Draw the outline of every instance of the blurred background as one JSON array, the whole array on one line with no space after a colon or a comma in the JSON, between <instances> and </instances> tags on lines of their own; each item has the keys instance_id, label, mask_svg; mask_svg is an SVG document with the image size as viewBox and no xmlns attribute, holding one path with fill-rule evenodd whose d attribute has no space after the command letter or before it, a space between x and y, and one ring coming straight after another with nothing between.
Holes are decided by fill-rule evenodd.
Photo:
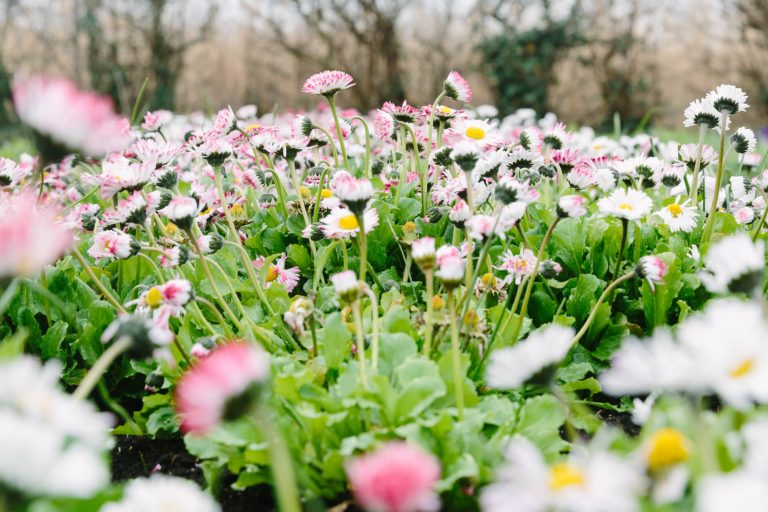
<instances>
[{"instance_id":1,"label":"blurred background","mask_svg":"<svg viewBox=\"0 0 768 512\"><path fill-rule=\"evenodd\" d=\"M475 91L475 104L496 104L502 115L521 107L554 112L566 122L586 124L612 132L619 118L623 132L652 126L657 130L680 130L686 104L720 83L735 83L749 92L751 108L743 121L759 130L766 122L768 99L768 0L47 0L0 0L0 126L14 126L10 94L13 74L39 72L70 77L81 86L111 95L120 110L129 112L144 79L148 77L148 107L154 109L214 111L224 105L256 104L262 112L310 107L317 98L299 92L304 78L322 69L341 69L353 75L358 85L340 97L341 105L367 111L387 100L421 105L432 102L449 70L456 69L466 76Z\"/></svg>"}]
</instances>

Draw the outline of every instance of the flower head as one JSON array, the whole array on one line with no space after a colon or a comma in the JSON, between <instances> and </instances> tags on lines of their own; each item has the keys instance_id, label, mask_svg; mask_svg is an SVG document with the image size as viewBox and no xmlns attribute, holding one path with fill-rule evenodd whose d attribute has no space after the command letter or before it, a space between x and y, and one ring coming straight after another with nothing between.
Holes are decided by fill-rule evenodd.
<instances>
[{"instance_id":1,"label":"flower head","mask_svg":"<svg viewBox=\"0 0 768 512\"><path fill-rule=\"evenodd\" d=\"M684 232L690 232L697 226L698 209L690 206L685 203L681 204L673 202L654 213L659 216L670 229L670 231L675 232L681 231Z\"/></svg>"},{"instance_id":2,"label":"flower head","mask_svg":"<svg viewBox=\"0 0 768 512\"><path fill-rule=\"evenodd\" d=\"M720 114L709 101L697 99L691 102L684 112L684 126L689 127L702 125L711 128L715 128L719 126L721 118Z\"/></svg>"},{"instance_id":3,"label":"flower head","mask_svg":"<svg viewBox=\"0 0 768 512\"><path fill-rule=\"evenodd\" d=\"M360 288L360 284L354 272L350 270L348 270L332 275L331 280L337 295L346 302L354 302L359 296L361 292Z\"/></svg>"},{"instance_id":4,"label":"flower head","mask_svg":"<svg viewBox=\"0 0 768 512\"><path fill-rule=\"evenodd\" d=\"M0 201L0 281L7 276L33 276L40 272L46 265L51 264L69 248L73 239L72 233L63 225L56 222L54 212L37 204L37 199L33 193L26 192L14 197L3 197Z\"/></svg>"},{"instance_id":5,"label":"flower head","mask_svg":"<svg viewBox=\"0 0 768 512\"><path fill-rule=\"evenodd\" d=\"M411 245L412 257L422 271L429 271L435 267L436 263L435 239L431 237L424 237L414 241Z\"/></svg>"},{"instance_id":6,"label":"flower head","mask_svg":"<svg viewBox=\"0 0 768 512\"><path fill-rule=\"evenodd\" d=\"M269 373L269 357L259 346L242 341L236 341L224 345L214 350L204 359L200 361L184 374L177 385L175 397L176 407L182 423L182 428L186 433L205 434L213 430L221 421L232 420L248 412L248 408L252 406L258 392L258 386L267 380Z\"/></svg>"},{"instance_id":7,"label":"flower head","mask_svg":"<svg viewBox=\"0 0 768 512\"><path fill-rule=\"evenodd\" d=\"M331 97L340 91L350 88L355 85L354 80L349 74L341 71L324 71L313 75L306 80L302 87L302 92L310 94L326 96Z\"/></svg>"},{"instance_id":8,"label":"flower head","mask_svg":"<svg viewBox=\"0 0 768 512\"><path fill-rule=\"evenodd\" d=\"M581 217L587 213L586 198L580 195L567 195L559 198L557 205L557 212L560 217Z\"/></svg>"},{"instance_id":9,"label":"flower head","mask_svg":"<svg viewBox=\"0 0 768 512\"><path fill-rule=\"evenodd\" d=\"M140 244L131 236L119 230L105 230L97 233L93 238L93 242L91 246L88 250L88 254L92 257L98 260L104 258L126 259L137 254L140 249Z\"/></svg>"},{"instance_id":10,"label":"flower head","mask_svg":"<svg viewBox=\"0 0 768 512\"><path fill-rule=\"evenodd\" d=\"M653 291L655 284L663 283L665 275L667 274L668 268L667 264L659 258L654 256L642 256L639 260L635 270L636 275L642 279L646 279Z\"/></svg>"},{"instance_id":11,"label":"flower head","mask_svg":"<svg viewBox=\"0 0 768 512\"><path fill-rule=\"evenodd\" d=\"M741 233L724 238L711 246L705 258L705 268L700 274L701 279L708 290L714 293L741 292L749 294L758 293L761 288L764 273L765 257L763 242L753 243L749 235Z\"/></svg>"},{"instance_id":12,"label":"flower head","mask_svg":"<svg viewBox=\"0 0 768 512\"><path fill-rule=\"evenodd\" d=\"M167 206L157 212L163 215L180 228L184 230L190 229L195 217L199 210L197 201L193 197L177 196L170 201Z\"/></svg>"},{"instance_id":13,"label":"flower head","mask_svg":"<svg viewBox=\"0 0 768 512\"><path fill-rule=\"evenodd\" d=\"M449 255L441 256L438 250L437 260L439 268L436 274L445 288L450 290L459 286L464 278L465 270L465 261L458 255Z\"/></svg>"},{"instance_id":14,"label":"flower head","mask_svg":"<svg viewBox=\"0 0 768 512\"><path fill-rule=\"evenodd\" d=\"M472 91L466 80L456 71L451 71L444 82L443 88L446 96L457 101L468 103L472 101Z\"/></svg>"},{"instance_id":15,"label":"flower head","mask_svg":"<svg viewBox=\"0 0 768 512\"><path fill-rule=\"evenodd\" d=\"M269 264L265 277L265 287L268 288L275 282L284 286L285 290L290 294L299 282L300 271L298 267L286 268L286 255L282 254L274 263ZM263 269L266 261L265 257L261 256L252 261L255 268L259 269Z\"/></svg>"},{"instance_id":16,"label":"flower head","mask_svg":"<svg viewBox=\"0 0 768 512\"><path fill-rule=\"evenodd\" d=\"M632 221L639 220L647 215L650 211L653 205L653 201L644 192L633 189L616 189L610 196L603 198L598 201L598 208L601 213Z\"/></svg>"},{"instance_id":17,"label":"flower head","mask_svg":"<svg viewBox=\"0 0 768 512\"><path fill-rule=\"evenodd\" d=\"M159 474L155 474L148 478L137 479L130 481L126 487L122 497L119 501L105 504L99 512L133 512L137 511L150 512L168 512L172 510L191 512L220 512L220 507L210 495L200 490L196 484L186 479Z\"/></svg>"},{"instance_id":18,"label":"flower head","mask_svg":"<svg viewBox=\"0 0 768 512\"><path fill-rule=\"evenodd\" d=\"M749 106L746 102L748 97L743 90L735 86L731 85L722 84L706 95L705 100L711 104L718 113L724 111L734 115L738 112L744 112Z\"/></svg>"},{"instance_id":19,"label":"flower head","mask_svg":"<svg viewBox=\"0 0 768 512\"><path fill-rule=\"evenodd\" d=\"M377 448L374 452L354 458L346 463L346 469L356 500L365 510L381 512L413 512L438 510L439 500L433 489L440 478L440 466L435 457L416 446L403 442L389 442Z\"/></svg>"},{"instance_id":20,"label":"flower head","mask_svg":"<svg viewBox=\"0 0 768 512\"><path fill-rule=\"evenodd\" d=\"M740 127L730 136L730 141L733 146L735 152L739 154L751 153L756 149L757 143L754 133L750 128Z\"/></svg>"},{"instance_id":21,"label":"flower head","mask_svg":"<svg viewBox=\"0 0 768 512\"><path fill-rule=\"evenodd\" d=\"M326 237L331 239L355 237L360 230L360 226L358 218L353 212L346 208L339 207L332 210L330 214L320 220L320 224L319 228ZM373 208L369 208L363 212L362 216L364 225L365 232L368 233L374 229L379 223L379 219L377 211Z\"/></svg>"}]
</instances>

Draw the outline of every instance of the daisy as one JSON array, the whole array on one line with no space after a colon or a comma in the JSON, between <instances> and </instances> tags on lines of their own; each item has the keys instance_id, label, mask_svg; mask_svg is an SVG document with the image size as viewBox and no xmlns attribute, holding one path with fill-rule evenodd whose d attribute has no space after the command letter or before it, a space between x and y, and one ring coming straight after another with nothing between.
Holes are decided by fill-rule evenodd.
<instances>
[{"instance_id":1,"label":"daisy","mask_svg":"<svg viewBox=\"0 0 768 512\"><path fill-rule=\"evenodd\" d=\"M186 230L190 229L195 216L199 210L197 201L193 197L177 196L169 202L169 204L158 212L166 217L181 229Z\"/></svg>"},{"instance_id":2,"label":"daisy","mask_svg":"<svg viewBox=\"0 0 768 512\"><path fill-rule=\"evenodd\" d=\"M488 236L493 232L498 236L504 238L504 231L499 229L498 230L499 224L497 217L483 214L475 214L464 223L469 232L470 237L476 240L482 240Z\"/></svg>"},{"instance_id":3,"label":"daisy","mask_svg":"<svg viewBox=\"0 0 768 512\"><path fill-rule=\"evenodd\" d=\"M705 475L696 485L696 512L720 512L724 510L738 510L742 512L760 512L768 500L768 488L765 484L765 474L744 470L736 470L729 473L717 473Z\"/></svg>"},{"instance_id":4,"label":"daisy","mask_svg":"<svg viewBox=\"0 0 768 512\"><path fill-rule=\"evenodd\" d=\"M163 249L162 253L158 257L161 268L166 269L172 268L178 265L185 264L188 260L188 250L181 246L175 246L171 248Z\"/></svg>"},{"instance_id":5,"label":"daisy","mask_svg":"<svg viewBox=\"0 0 768 512\"><path fill-rule=\"evenodd\" d=\"M736 221L739 225L749 224L755 220L755 213L754 209L748 206L744 206L735 210L733 214Z\"/></svg>"},{"instance_id":6,"label":"daisy","mask_svg":"<svg viewBox=\"0 0 768 512\"><path fill-rule=\"evenodd\" d=\"M691 102L684 112L684 127L690 127L699 125L703 125L709 128L715 128L719 126L721 117L720 113L714 107L710 101L697 99Z\"/></svg>"},{"instance_id":7,"label":"daisy","mask_svg":"<svg viewBox=\"0 0 768 512\"><path fill-rule=\"evenodd\" d=\"M160 308L151 320L142 314L123 314L117 317L102 334L101 339L102 344L114 344L127 337L131 342L128 354L137 359L143 359L159 355L161 349L165 347L173 341L174 335L169 329L167 321L172 310L165 308Z\"/></svg>"},{"instance_id":8,"label":"daisy","mask_svg":"<svg viewBox=\"0 0 768 512\"><path fill-rule=\"evenodd\" d=\"M23 192L16 196L0 197L0 281L9 276L34 276L43 270L46 265L52 264L72 245L73 235L70 229L56 221L55 212L39 205L36 195L31 192Z\"/></svg>"},{"instance_id":9,"label":"daisy","mask_svg":"<svg viewBox=\"0 0 768 512\"><path fill-rule=\"evenodd\" d=\"M404 101L400 107L391 102L385 102L382 107L382 111L389 114L397 121L403 123L414 123L423 119L423 112Z\"/></svg>"},{"instance_id":10,"label":"daisy","mask_svg":"<svg viewBox=\"0 0 768 512\"><path fill-rule=\"evenodd\" d=\"M0 187L14 187L23 179L30 175L33 168L29 167L25 168L16 164L14 161L6 158L0 158Z\"/></svg>"},{"instance_id":11,"label":"daisy","mask_svg":"<svg viewBox=\"0 0 768 512\"><path fill-rule=\"evenodd\" d=\"M570 184L579 189L585 189L597 183L596 182L594 171L590 166L578 166L567 174L567 179Z\"/></svg>"},{"instance_id":12,"label":"daisy","mask_svg":"<svg viewBox=\"0 0 768 512\"><path fill-rule=\"evenodd\" d=\"M99 186L102 199L108 199L118 192L125 190L134 191L142 188L151 181L155 168L155 164L151 162L145 163L137 163L131 161L120 155L102 161L102 171L100 175L83 174L82 179L85 184Z\"/></svg>"},{"instance_id":13,"label":"daisy","mask_svg":"<svg viewBox=\"0 0 768 512\"><path fill-rule=\"evenodd\" d=\"M226 415L236 409L226 407L231 402L237 400L241 407L236 408L239 413L247 413L247 407L242 407L247 400L254 404L258 394L258 385L264 383L269 377L270 365L269 356L257 345L241 341L235 341L219 347L183 374L176 387L175 400L176 408L181 419L181 427L184 432L203 435L212 431L222 421L237 419Z\"/></svg>"},{"instance_id":14,"label":"daisy","mask_svg":"<svg viewBox=\"0 0 768 512\"><path fill-rule=\"evenodd\" d=\"M348 209L341 207L333 210L325 217L320 220L320 230L327 238L334 239L355 237L360 229L357 216ZM369 208L362 213L365 232L370 233L380 223L376 208Z\"/></svg>"},{"instance_id":15,"label":"daisy","mask_svg":"<svg viewBox=\"0 0 768 512\"><path fill-rule=\"evenodd\" d=\"M443 86L445 95L451 99L465 103L468 103L472 101L472 91L466 80L456 71L451 71L445 81Z\"/></svg>"},{"instance_id":16,"label":"daisy","mask_svg":"<svg viewBox=\"0 0 768 512\"><path fill-rule=\"evenodd\" d=\"M373 128L374 134L379 140L388 141L392 140L396 132L396 127L397 125L395 119L390 114L379 109L376 114L373 121Z\"/></svg>"},{"instance_id":17,"label":"daisy","mask_svg":"<svg viewBox=\"0 0 768 512\"><path fill-rule=\"evenodd\" d=\"M471 217L472 213L469 208L469 207L465 201L459 199L454 205L449 213L449 219L455 224L460 227L463 227L465 222Z\"/></svg>"},{"instance_id":18,"label":"daisy","mask_svg":"<svg viewBox=\"0 0 768 512\"><path fill-rule=\"evenodd\" d=\"M105 230L95 234L91 247L88 250L88 254L96 260L107 258L125 259L135 255L140 251L140 244L131 236L119 230Z\"/></svg>"},{"instance_id":19,"label":"daisy","mask_svg":"<svg viewBox=\"0 0 768 512\"><path fill-rule=\"evenodd\" d=\"M739 154L752 153L756 149L757 143L754 133L750 128L740 127L730 136L730 141L735 152Z\"/></svg>"},{"instance_id":20,"label":"daisy","mask_svg":"<svg viewBox=\"0 0 768 512\"><path fill-rule=\"evenodd\" d=\"M743 90L735 86L722 84L718 86L715 90L709 92L705 97L705 101L711 104L716 112L726 112L730 114L735 114L738 112L744 112L750 106L746 103L747 96Z\"/></svg>"},{"instance_id":21,"label":"daisy","mask_svg":"<svg viewBox=\"0 0 768 512\"><path fill-rule=\"evenodd\" d=\"M314 304L308 298L299 296L295 298L284 315L284 320L289 327L300 336L304 336L305 332L305 328L304 327L306 319L310 317L314 311Z\"/></svg>"},{"instance_id":22,"label":"daisy","mask_svg":"<svg viewBox=\"0 0 768 512\"><path fill-rule=\"evenodd\" d=\"M508 446L505 455L507 464L498 472L497 481L484 488L480 500L484 512L502 512L510 510L523 510L530 512L632 512L638 510L637 499L645 487L645 480L637 467L620 459L611 453L599 451L573 450L566 461L548 465L539 450L529 441L522 437L515 437Z\"/></svg>"},{"instance_id":23,"label":"daisy","mask_svg":"<svg viewBox=\"0 0 768 512\"><path fill-rule=\"evenodd\" d=\"M536 260L536 256L532 250L523 248L518 256L508 250L502 255L502 264L497 268L508 272L508 279L512 279L518 286L524 278L532 274Z\"/></svg>"},{"instance_id":24,"label":"daisy","mask_svg":"<svg viewBox=\"0 0 768 512\"><path fill-rule=\"evenodd\" d=\"M572 218L584 216L588 211L586 205L587 200L583 196L577 195L567 195L559 198L557 205L557 212L560 217L570 217Z\"/></svg>"},{"instance_id":25,"label":"daisy","mask_svg":"<svg viewBox=\"0 0 768 512\"><path fill-rule=\"evenodd\" d=\"M563 123L558 122L551 128L544 132L541 138L541 144L554 150L561 150L569 140L569 136Z\"/></svg>"},{"instance_id":26,"label":"daisy","mask_svg":"<svg viewBox=\"0 0 768 512\"><path fill-rule=\"evenodd\" d=\"M330 97L334 96L338 92L355 86L354 80L351 75L341 71L324 71L313 75L306 80L302 87L302 92L310 94L319 95Z\"/></svg>"},{"instance_id":27,"label":"daisy","mask_svg":"<svg viewBox=\"0 0 768 512\"><path fill-rule=\"evenodd\" d=\"M422 271L428 271L434 268L437 263L435 245L435 239L431 237L424 237L414 241L411 246L412 257Z\"/></svg>"},{"instance_id":28,"label":"daisy","mask_svg":"<svg viewBox=\"0 0 768 512\"><path fill-rule=\"evenodd\" d=\"M435 487L440 479L440 465L436 458L416 445L398 441L393 441L382 445L372 452L346 461L345 468L356 500L365 510L387 512L404 512L437 511L439 507L439 498L435 491Z\"/></svg>"},{"instance_id":29,"label":"daisy","mask_svg":"<svg viewBox=\"0 0 768 512\"><path fill-rule=\"evenodd\" d=\"M286 254L283 253L274 263L270 264L265 276L265 287L269 288L274 281L284 286L285 290L290 294L299 282L300 271L298 267L286 268ZM265 256L261 256L251 262L256 269L262 269L265 264L266 260Z\"/></svg>"},{"instance_id":30,"label":"daisy","mask_svg":"<svg viewBox=\"0 0 768 512\"><path fill-rule=\"evenodd\" d=\"M187 512L220 512L220 507L210 495L200 490L196 484L189 480L160 474L154 474L148 478L143 478L132 480L127 484L120 500L104 504L98 512L132 512L140 510L144 512L163 512L173 510L183 510Z\"/></svg>"},{"instance_id":31,"label":"daisy","mask_svg":"<svg viewBox=\"0 0 768 512\"><path fill-rule=\"evenodd\" d=\"M370 180L363 178L356 178L343 171L335 174L330 185L331 192L354 213L361 214L366 207L373 194L373 186Z\"/></svg>"},{"instance_id":32,"label":"daisy","mask_svg":"<svg viewBox=\"0 0 768 512\"><path fill-rule=\"evenodd\" d=\"M639 260L635 270L635 274L642 279L646 279L653 292L655 284L663 283L665 275L667 274L668 268L667 264L659 258L654 256L642 256Z\"/></svg>"},{"instance_id":33,"label":"daisy","mask_svg":"<svg viewBox=\"0 0 768 512\"><path fill-rule=\"evenodd\" d=\"M464 278L465 272L465 261L459 256L443 255L442 257L438 252L438 270L436 274L440 281L447 290L452 290L461 284Z\"/></svg>"},{"instance_id":34,"label":"daisy","mask_svg":"<svg viewBox=\"0 0 768 512\"><path fill-rule=\"evenodd\" d=\"M687 144L679 146L679 160L688 166L688 168L692 170L695 166L697 154L697 144ZM716 162L718 158L717 150L707 145L703 145L700 166L704 168Z\"/></svg>"},{"instance_id":35,"label":"daisy","mask_svg":"<svg viewBox=\"0 0 768 512\"><path fill-rule=\"evenodd\" d=\"M500 144L502 140L495 128L488 121L477 119L458 119L453 122L453 125L450 131L462 140L475 144L483 148L491 148Z\"/></svg>"},{"instance_id":36,"label":"daisy","mask_svg":"<svg viewBox=\"0 0 768 512\"><path fill-rule=\"evenodd\" d=\"M361 292L360 288L360 284L355 273L349 269L331 276L331 281L334 287L336 294L346 302L350 303L355 301L359 296Z\"/></svg>"},{"instance_id":37,"label":"daisy","mask_svg":"<svg viewBox=\"0 0 768 512\"><path fill-rule=\"evenodd\" d=\"M671 203L655 213L655 215L659 216L670 229L670 231L675 232L681 231L684 232L690 232L697 226L698 209L688 205L687 201L681 204L675 202Z\"/></svg>"},{"instance_id":38,"label":"daisy","mask_svg":"<svg viewBox=\"0 0 768 512\"><path fill-rule=\"evenodd\" d=\"M480 156L480 152L476 144L465 141L460 141L453 149L451 156L456 163L465 173L469 173L473 171L477 163Z\"/></svg>"},{"instance_id":39,"label":"daisy","mask_svg":"<svg viewBox=\"0 0 768 512\"><path fill-rule=\"evenodd\" d=\"M539 154L533 151L516 149L506 155L505 163L506 167L511 170L518 169L529 169L536 171L543 165L544 161L543 157Z\"/></svg>"},{"instance_id":40,"label":"daisy","mask_svg":"<svg viewBox=\"0 0 768 512\"><path fill-rule=\"evenodd\" d=\"M741 292L749 294L758 293L762 285L765 262L765 253L762 240L754 243L746 232L726 237L711 246L705 257L705 268L699 275L702 281L709 291L714 293Z\"/></svg>"},{"instance_id":41,"label":"daisy","mask_svg":"<svg viewBox=\"0 0 768 512\"><path fill-rule=\"evenodd\" d=\"M130 142L130 127L127 119L117 115L109 98L92 93L80 91L73 82L63 79L36 76L15 81L13 88L13 102L20 120L40 134L66 149L97 157L125 148ZM65 155L61 153L57 155L48 155L54 160Z\"/></svg>"},{"instance_id":42,"label":"daisy","mask_svg":"<svg viewBox=\"0 0 768 512\"><path fill-rule=\"evenodd\" d=\"M485 380L490 387L498 389L513 389L520 388L525 382L541 373L545 373L564 358L571 348L574 335L574 329L556 324L551 324L532 333L524 340L511 347L506 347L495 350L491 354Z\"/></svg>"},{"instance_id":43,"label":"daisy","mask_svg":"<svg viewBox=\"0 0 768 512\"><path fill-rule=\"evenodd\" d=\"M610 215L622 219L633 221L639 220L647 215L650 211L653 205L653 201L644 192L633 189L617 189L610 196L603 198L598 201L598 208L601 213L605 215Z\"/></svg>"}]
</instances>

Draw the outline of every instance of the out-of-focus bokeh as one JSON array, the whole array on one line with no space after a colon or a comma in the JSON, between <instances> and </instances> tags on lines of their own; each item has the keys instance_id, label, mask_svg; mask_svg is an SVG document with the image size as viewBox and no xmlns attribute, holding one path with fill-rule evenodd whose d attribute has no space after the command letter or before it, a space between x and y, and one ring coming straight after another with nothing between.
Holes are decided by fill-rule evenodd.
<instances>
[{"instance_id":1,"label":"out-of-focus bokeh","mask_svg":"<svg viewBox=\"0 0 768 512\"><path fill-rule=\"evenodd\" d=\"M344 98L345 105L368 110L387 100L424 104L432 101L449 69L459 69L475 88L475 104L493 103L505 114L523 106L557 113L563 120L613 131L618 120L623 130L647 126L675 129L681 126L684 106L717 84L732 82L749 91L751 104L749 124L762 127L768 108L768 0L27 0L0 0L0 125L14 124L9 92L14 75L37 72L70 77L80 85L110 94L121 111L129 112L144 79L149 78L148 105L151 109L214 110L224 104L257 104L261 111L307 107L316 98L299 93L303 78L322 69L340 69L353 74L358 84Z\"/></svg>"}]
</instances>

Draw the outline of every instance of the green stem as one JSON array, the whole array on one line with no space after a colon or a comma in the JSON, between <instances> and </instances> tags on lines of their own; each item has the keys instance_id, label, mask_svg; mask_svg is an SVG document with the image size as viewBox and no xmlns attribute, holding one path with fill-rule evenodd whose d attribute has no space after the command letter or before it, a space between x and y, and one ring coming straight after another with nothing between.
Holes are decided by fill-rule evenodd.
<instances>
[{"instance_id":1,"label":"green stem","mask_svg":"<svg viewBox=\"0 0 768 512\"><path fill-rule=\"evenodd\" d=\"M628 219L621 219L622 225L622 236L616 262L613 273L614 278L619 275L619 273L623 259L624 254L626 247L628 235ZM634 243L638 243L637 239Z\"/></svg>"},{"instance_id":2,"label":"green stem","mask_svg":"<svg viewBox=\"0 0 768 512\"><path fill-rule=\"evenodd\" d=\"M429 357L431 353L431 345L433 332L432 317L433 313L434 281L434 274L433 269L424 270L426 285L426 303L425 326L425 339L423 348L423 352L425 356Z\"/></svg>"},{"instance_id":3,"label":"green stem","mask_svg":"<svg viewBox=\"0 0 768 512\"><path fill-rule=\"evenodd\" d=\"M356 343L359 371L359 378L363 388L367 388L367 378L365 354L365 348L363 327L361 311L360 310L360 299L358 298L351 304L352 308L355 325Z\"/></svg>"},{"instance_id":4,"label":"green stem","mask_svg":"<svg viewBox=\"0 0 768 512\"><path fill-rule=\"evenodd\" d=\"M337 168L339 165L339 160L334 141L331 135L328 131L321 127L313 124L313 128L316 129L324 134L328 140L331 150L334 161L334 164Z\"/></svg>"},{"instance_id":5,"label":"green stem","mask_svg":"<svg viewBox=\"0 0 768 512\"><path fill-rule=\"evenodd\" d=\"M295 166L295 161L292 159L288 159L288 164L295 191L296 192L302 215L306 226L311 224L300 188L298 177ZM317 258L316 249L313 240L309 238L309 243L313 258L313 260Z\"/></svg>"},{"instance_id":6,"label":"green stem","mask_svg":"<svg viewBox=\"0 0 768 512\"><path fill-rule=\"evenodd\" d=\"M11 303L15 295L18 288L20 282L18 278L17 278L10 281L9 285L0 297L0 320Z\"/></svg>"},{"instance_id":7,"label":"green stem","mask_svg":"<svg viewBox=\"0 0 768 512\"><path fill-rule=\"evenodd\" d=\"M720 136L720 140L718 160L718 166L714 191L709 214L705 225L700 244L703 245L709 242L712 233L714 218L714 213L717 211L720 188L724 172L724 156L726 129L726 125L728 114L726 110L721 111Z\"/></svg>"},{"instance_id":8,"label":"green stem","mask_svg":"<svg viewBox=\"0 0 768 512\"><path fill-rule=\"evenodd\" d=\"M371 367L374 374L378 373L379 342L378 319L378 302L376 296L368 286L364 286L364 292L368 297L371 303L372 315L372 331L371 354Z\"/></svg>"},{"instance_id":9,"label":"green stem","mask_svg":"<svg viewBox=\"0 0 768 512\"><path fill-rule=\"evenodd\" d=\"M556 217L554 221L550 225L543 239L537 255L537 258L529 280L527 284L520 313L515 326L511 339L513 342L517 341L523 323L527 312L528 305L532 291L538 273L539 267L548 243L556 226L560 220L560 217Z\"/></svg>"},{"instance_id":10,"label":"green stem","mask_svg":"<svg viewBox=\"0 0 768 512\"><path fill-rule=\"evenodd\" d=\"M335 100L333 96L327 97L334 121L339 141L339 143L345 167L348 171L350 170L344 140L339 122L335 104Z\"/></svg>"},{"instance_id":11,"label":"green stem","mask_svg":"<svg viewBox=\"0 0 768 512\"><path fill-rule=\"evenodd\" d=\"M88 397L100 379L115 359L131 347L133 341L130 336L122 336L112 344L105 350L85 376L72 395L74 398L82 400Z\"/></svg>"},{"instance_id":12,"label":"green stem","mask_svg":"<svg viewBox=\"0 0 768 512\"><path fill-rule=\"evenodd\" d=\"M359 279L362 283L366 283L367 261L367 234L365 230L364 219L364 213L356 214L359 230L360 254L360 260Z\"/></svg>"},{"instance_id":13,"label":"green stem","mask_svg":"<svg viewBox=\"0 0 768 512\"><path fill-rule=\"evenodd\" d=\"M234 336L233 332L223 316L215 305L203 297L199 296L195 296L195 301L200 303L206 306L214 315L224 330L226 334L230 337ZM211 328L212 331L212 325Z\"/></svg>"},{"instance_id":14,"label":"green stem","mask_svg":"<svg viewBox=\"0 0 768 512\"><path fill-rule=\"evenodd\" d=\"M634 277L635 273L634 270L616 279L609 284L598 299L585 322L579 331L574 337L570 345L575 345L586 333L597 314L599 308L605 299L622 283Z\"/></svg>"},{"instance_id":15,"label":"green stem","mask_svg":"<svg viewBox=\"0 0 768 512\"><path fill-rule=\"evenodd\" d=\"M752 241L755 242L759 235L768 215L768 198L762 188L758 186L757 189L763 197L765 205L764 210L761 216L759 221L755 227L754 232L752 236Z\"/></svg>"},{"instance_id":16,"label":"green stem","mask_svg":"<svg viewBox=\"0 0 768 512\"><path fill-rule=\"evenodd\" d=\"M100 281L82 255L76 249L71 252L76 258L99 290L106 299L119 313L123 314L127 313L125 309Z\"/></svg>"},{"instance_id":17,"label":"green stem","mask_svg":"<svg viewBox=\"0 0 768 512\"><path fill-rule=\"evenodd\" d=\"M433 103L430 111L430 115L428 121L428 138L426 152L426 157L427 167L429 164L429 159L431 151L432 143L432 139L434 119L434 113L437 108L439 103L445 96L445 90L443 90L437 97Z\"/></svg>"},{"instance_id":18,"label":"green stem","mask_svg":"<svg viewBox=\"0 0 768 512\"><path fill-rule=\"evenodd\" d=\"M449 316L451 335L451 344L453 373L455 398L457 405L459 422L463 419L464 411L463 382L461 367L461 361L458 330L454 300L453 294L453 290L448 290L447 295L447 305Z\"/></svg>"},{"instance_id":19,"label":"green stem","mask_svg":"<svg viewBox=\"0 0 768 512\"><path fill-rule=\"evenodd\" d=\"M703 150L703 144L707 129L706 125L703 124L699 126L699 135L696 152L696 158L694 166L690 190L689 191L689 198L691 198L696 207L698 203L697 199L698 193L698 176L700 169Z\"/></svg>"},{"instance_id":20,"label":"green stem","mask_svg":"<svg viewBox=\"0 0 768 512\"><path fill-rule=\"evenodd\" d=\"M278 508L279 512L302 512L296 479L290 454L281 430L273 425L273 421L266 412L259 409L256 413L256 419L268 441L271 469Z\"/></svg>"},{"instance_id":21,"label":"green stem","mask_svg":"<svg viewBox=\"0 0 768 512\"><path fill-rule=\"evenodd\" d=\"M418 148L418 142L413 131L409 125L405 124L405 127L411 137L417 173L419 175L421 187L422 209L421 213L422 217L426 215L428 190L427 189L427 175L426 177L427 170L422 170ZM427 169L428 167L428 161L427 163Z\"/></svg>"},{"instance_id":22,"label":"green stem","mask_svg":"<svg viewBox=\"0 0 768 512\"><path fill-rule=\"evenodd\" d=\"M370 170L371 170L370 166L371 144L370 130L367 122L362 116L356 116L352 118L359 121L362 125L364 129L365 133L365 152L364 169L363 176L371 180Z\"/></svg>"},{"instance_id":23,"label":"green stem","mask_svg":"<svg viewBox=\"0 0 768 512\"><path fill-rule=\"evenodd\" d=\"M322 197L322 193L326 177L329 172L332 170L328 167L321 173L320 179L318 187L318 191L316 195L316 199L313 214L312 222L315 223L319 220L319 212L320 204Z\"/></svg>"}]
</instances>

